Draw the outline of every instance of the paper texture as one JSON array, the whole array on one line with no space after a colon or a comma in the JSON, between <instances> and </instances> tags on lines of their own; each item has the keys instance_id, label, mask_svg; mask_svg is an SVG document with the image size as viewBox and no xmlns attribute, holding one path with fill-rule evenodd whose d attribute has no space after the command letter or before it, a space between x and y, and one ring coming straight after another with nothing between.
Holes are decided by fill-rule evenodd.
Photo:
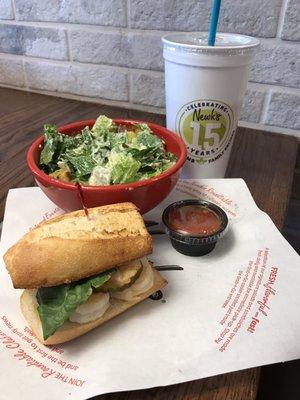
<instances>
[{"instance_id":1,"label":"paper texture","mask_svg":"<svg viewBox=\"0 0 300 400\"><path fill-rule=\"evenodd\" d=\"M160 301L147 300L84 336L64 345L49 348L42 345L33 337L20 312L19 299L21 291L13 289L3 261L0 270L1 289L0 294L0 331L1 389L0 398L45 399L61 398L84 399L103 393L168 385L261 365L299 358L300 354L300 299L299 295L300 279L300 268L299 257L278 231L268 216L257 208L244 181L240 179L219 179L221 180L180 181L169 197L153 211L145 215L145 219L159 222L164 208L173 201L189 198L203 198L215 202L225 209L230 220L230 228L226 235L217 245L213 252L203 257L194 258L182 255L173 250L166 234L154 234L154 252L149 258L158 265L175 264L183 267L184 271L169 271L163 273L169 282ZM44 195L39 188L10 189L8 196L1 242L1 255L29 229L40 221L62 213ZM152 232L161 229L159 225L151 227Z\"/></svg>"}]
</instances>

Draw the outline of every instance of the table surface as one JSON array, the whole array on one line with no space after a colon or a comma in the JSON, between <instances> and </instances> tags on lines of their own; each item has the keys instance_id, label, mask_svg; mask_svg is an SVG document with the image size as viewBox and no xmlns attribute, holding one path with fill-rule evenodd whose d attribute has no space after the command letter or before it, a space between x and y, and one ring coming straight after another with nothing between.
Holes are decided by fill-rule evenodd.
<instances>
[{"instance_id":1,"label":"table surface","mask_svg":"<svg viewBox=\"0 0 300 400\"><path fill-rule=\"evenodd\" d=\"M164 124L165 120L164 116L133 110L122 109L114 107L18 91L10 89L0 88L0 220L3 216L6 196L9 189L16 187L33 186L33 179L26 166L26 152L29 145L36 137L42 134L43 123L53 123L59 126L73 121L96 118L100 113L113 117L144 120ZM258 206L264 211L268 213L278 228L282 229L286 215L291 190L293 175L297 153L297 141L293 137L243 128L239 128L234 143L226 176L244 178ZM255 400L259 381L259 367L246 370L176 385L139 391L117 393L98 396L98 400L136 400L140 399L153 400L167 399L172 400Z\"/></svg>"}]
</instances>

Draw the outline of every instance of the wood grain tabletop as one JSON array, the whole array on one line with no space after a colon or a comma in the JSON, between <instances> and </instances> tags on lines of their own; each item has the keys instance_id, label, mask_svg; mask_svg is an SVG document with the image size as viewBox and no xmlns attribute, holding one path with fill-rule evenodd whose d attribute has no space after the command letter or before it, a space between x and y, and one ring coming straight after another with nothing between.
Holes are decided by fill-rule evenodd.
<instances>
[{"instance_id":1,"label":"wood grain tabletop","mask_svg":"<svg viewBox=\"0 0 300 400\"><path fill-rule=\"evenodd\" d=\"M96 118L100 114L106 114L113 117L150 121L160 124L166 123L164 116L137 111L47 96L8 89L0 88L0 219L3 218L6 196L9 188L32 186L34 181L26 165L26 152L31 142L42 133L44 123L53 123L59 126L73 121ZM235 140L226 176L244 178L258 206L270 216L278 228L282 229L286 215L292 185L293 173L296 161L297 151L297 141L293 137L243 128L239 128ZM97 400L233 400L255 400L259 381L259 367L246 370L171 386L138 391L117 393L98 396Z\"/></svg>"}]
</instances>

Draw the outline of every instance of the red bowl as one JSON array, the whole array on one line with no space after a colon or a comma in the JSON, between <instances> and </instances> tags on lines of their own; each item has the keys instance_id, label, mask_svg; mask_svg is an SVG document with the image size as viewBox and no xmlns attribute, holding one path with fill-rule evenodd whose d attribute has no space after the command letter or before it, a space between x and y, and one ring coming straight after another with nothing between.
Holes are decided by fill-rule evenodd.
<instances>
[{"instance_id":1,"label":"red bowl","mask_svg":"<svg viewBox=\"0 0 300 400\"><path fill-rule=\"evenodd\" d=\"M89 208L104 205L128 201L134 203L139 209L142 214L152 209L162 201L170 192L178 181L181 169L186 159L187 152L186 147L180 136L161 126L151 123L147 123L150 128L154 133L165 141L167 150L178 157L177 162L170 168L158 176L149 179L128 184L119 184L107 186L82 186L82 192L85 206ZM27 154L27 163L38 185L50 200L54 202L57 206L66 211L74 211L82 208L78 188L73 184L60 181L49 176L38 167L41 149L42 150L45 136L40 136L30 147ZM80 132L86 126L93 127L95 120L78 121L58 128L59 132L72 136ZM141 121L136 121L117 119L113 121L118 125L129 127L134 123L141 123Z\"/></svg>"}]
</instances>

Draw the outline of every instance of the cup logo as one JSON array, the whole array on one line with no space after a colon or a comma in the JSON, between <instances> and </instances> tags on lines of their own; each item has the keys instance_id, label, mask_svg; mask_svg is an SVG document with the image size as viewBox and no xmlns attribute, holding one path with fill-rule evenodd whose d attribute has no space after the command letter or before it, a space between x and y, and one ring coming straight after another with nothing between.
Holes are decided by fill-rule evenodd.
<instances>
[{"instance_id":1,"label":"cup logo","mask_svg":"<svg viewBox=\"0 0 300 400\"><path fill-rule=\"evenodd\" d=\"M196 162L201 164L214 162L224 154L231 142L235 132L233 128L233 111L227 104L213 100L196 100L183 106L178 113L176 119L176 130L180 135L184 141L187 147L188 155L187 159L191 162Z\"/></svg>"}]
</instances>

